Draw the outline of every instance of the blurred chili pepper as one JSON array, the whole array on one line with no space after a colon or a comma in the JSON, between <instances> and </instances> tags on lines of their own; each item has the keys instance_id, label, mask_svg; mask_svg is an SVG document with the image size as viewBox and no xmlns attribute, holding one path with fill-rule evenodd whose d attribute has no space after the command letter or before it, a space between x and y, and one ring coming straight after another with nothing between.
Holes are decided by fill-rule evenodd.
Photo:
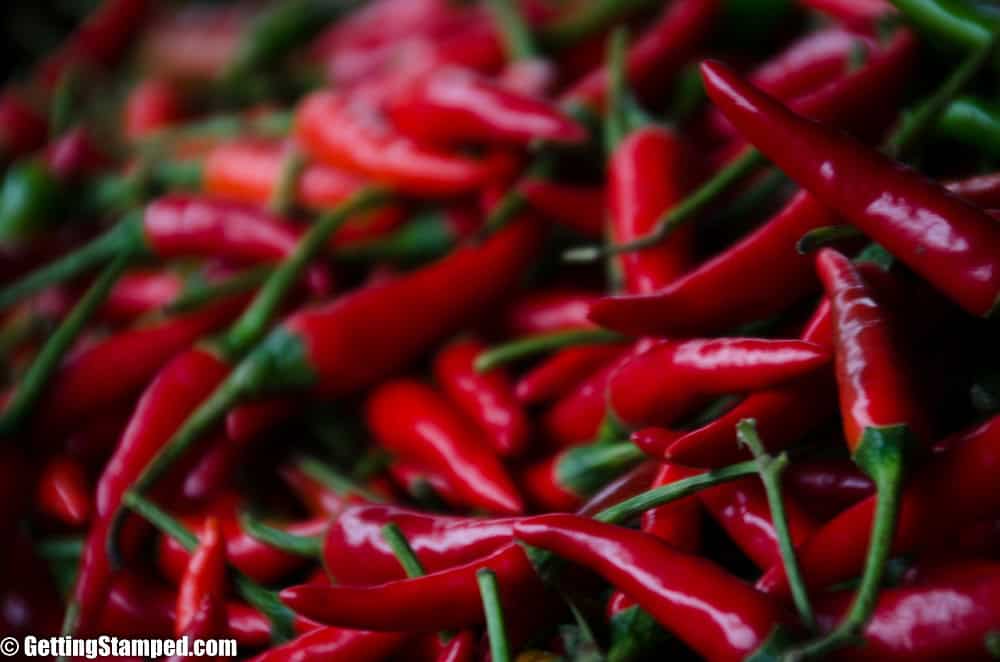
<instances>
[{"instance_id":1,"label":"blurred chili pepper","mask_svg":"<svg viewBox=\"0 0 1000 662\"><path fill-rule=\"evenodd\" d=\"M209 517L205 522L203 533L197 549L190 559L180 583L178 591L174 630L176 637L188 636L194 639L208 639L227 635L227 617L224 600L226 589L226 550L217 518Z\"/></svg>"},{"instance_id":2,"label":"blurred chili pepper","mask_svg":"<svg viewBox=\"0 0 1000 662\"><path fill-rule=\"evenodd\" d=\"M597 293L585 290L554 289L529 293L515 300L507 310L505 326L509 334L516 337L593 326L587 319L588 304L599 296Z\"/></svg>"},{"instance_id":3,"label":"blurred chili pepper","mask_svg":"<svg viewBox=\"0 0 1000 662\"><path fill-rule=\"evenodd\" d=\"M130 322L143 315L167 306L180 296L185 287L184 281L180 274L167 269L133 270L123 275L115 285L100 311L102 318L119 323Z\"/></svg>"},{"instance_id":4,"label":"blurred chili pepper","mask_svg":"<svg viewBox=\"0 0 1000 662\"><path fill-rule=\"evenodd\" d=\"M587 345L565 349L544 360L519 378L515 386L515 395L525 404L537 404L561 397L604 365L608 364L621 354L623 348L619 345Z\"/></svg>"},{"instance_id":5,"label":"blurred chili pepper","mask_svg":"<svg viewBox=\"0 0 1000 662\"><path fill-rule=\"evenodd\" d=\"M30 106L10 91L0 92L0 161L8 162L31 153L43 145L47 136L46 120Z\"/></svg>"},{"instance_id":6,"label":"blurred chili pepper","mask_svg":"<svg viewBox=\"0 0 1000 662\"><path fill-rule=\"evenodd\" d=\"M380 662L390 656L402 647L410 636L405 633L393 633L343 629L332 627L323 627L307 633L290 642L270 649L253 658L253 662L308 662L334 659L345 662Z\"/></svg>"},{"instance_id":7,"label":"blurred chili pepper","mask_svg":"<svg viewBox=\"0 0 1000 662\"><path fill-rule=\"evenodd\" d=\"M519 184L518 190L532 208L545 217L581 234L586 237L596 238L601 236L603 231L606 194L602 186L576 186L539 178L529 178Z\"/></svg>"},{"instance_id":8,"label":"blurred chili pepper","mask_svg":"<svg viewBox=\"0 0 1000 662\"><path fill-rule=\"evenodd\" d=\"M523 504L512 481L496 456L488 450L486 441L432 389L416 381L395 380L380 385L370 397L366 406L367 423L377 441L395 454L424 463L443 474L469 505L495 513L516 514L523 510Z\"/></svg>"},{"instance_id":9,"label":"blurred chili pepper","mask_svg":"<svg viewBox=\"0 0 1000 662\"><path fill-rule=\"evenodd\" d=\"M37 490L37 498L38 506L43 513L71 527L79 527L86 524L91 514L92 507L90 487L83 468L78 462L67 456L57 456L47 462L40 475Z\"/></svg>"},{"instance_id":10,"label":"blurred chili pepper","mask_svg":"<svg viewBox=\"0 0 1000 662\"><path fill-rule=\"evenodd\" d=\"M678 551L692 554L697 552L701 543L701 508L696 497L687 497L645 512L642 517L641 530L658 538ZM695 475L698 471L690 468L668 463L662 463L648 489L655 489Z\"/></svg>"},{"instance_id":11,"label":"blurred chili pepper","mask_svg":"<svg viewBox=\"0 0 1000 662\"><path fill-rule=\"evenodd\" d=\"M966 179L947 182L944 186L951 192L982 208L1000 208L1000 173L989 174L976 176Z\"/></svg>"},{"instance_id":12,"label":"blurred chili pepper","mask_svg":"<svg viewBox=\"0 0 1000 662\"><path fill-rule=\"evenodd\" d=\"M802 0L802 4L832 17L856 29L873 31L876 26L877 20L896 13L896 9L886 0Z\"/></svg>"},{"instance_id":13,"label":"blurred chili pepper","mask_svg":"<svg viewBox=\"0 0 1000 662\"><path fill-rule=\"evenodd\" d=\"M134 141L150 136L179 122L184 116L184 102L180 90L170 81L165 79L151 78L139 83L131 90L125 104L123 121L125 136Z\"/></svg>"},{"instance_id":14,"label":"blurred chili pepper","mask_svg":"<svg viewBox=\"0 0 1000 662\"><path fill-rule=\"evenodd\" d=\"M751 87L716 62L702 65L707 91L740 130L795 179L803 183L822 202L831 206L971 313L988 315L1000 290L1000 267L996 257L1000 248L1000 229L991 218L914 172L901 170L874 151L797 116ZM914 221L914 210L919 211L920 222ZM944 245L936 237L949 237Z\"/></svg>"},{"instance_id":15,"label":"blurred chili pepper","mask_svg":"<svg viewBox=\"0 0 1000 662\"><path fill-rule=\"evenodd\" d=\"M650 535L570 515L544 515L524 520L515 525L515 535L526 543L548 550L566 559L592 569L635 600L664 626L700 654L711 660L741 660L765 642L774 627L786 619L779 606L708 560L674 551Z\"/></svg>"},{"instance_id":16,"label":"blurred chili pepper","mask_svg":"<svg viewBox=\"0 0 1000 662\"><path fill-rule=\"evenodd\" d=\"M522 475L522 482L525 492L536 506L546 511L570 512L580 507L586 498L608 483L642 461L644 454L632 444L616 444L600 441L594 444L574 446L561 451L548 458L528 467Z\"/></svg>"},{"instance_id":17,"label":"blurred chili pepper","mask_svg":"<svg viewBox=\"0 0 1000 662\"><path fill-rule=\"evenodd\" d=\"M434 363L434 375L437 383L455 406L484 433L495 452L503 456L520 454L529 440L530 431L527 418L515 396L509 379L501 367L482 373L474 368L475 359L487 347L478 341L469 339L453 342L438 353Z\"/></svg>"}]
</instances>

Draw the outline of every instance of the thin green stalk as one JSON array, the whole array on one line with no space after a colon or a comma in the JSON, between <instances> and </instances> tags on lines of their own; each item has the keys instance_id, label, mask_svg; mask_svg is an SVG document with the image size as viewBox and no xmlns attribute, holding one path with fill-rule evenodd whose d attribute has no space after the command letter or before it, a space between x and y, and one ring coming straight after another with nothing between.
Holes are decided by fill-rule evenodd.
<instances>
[{"instance_id":1,"label":"thin green stalk","mask_svg":"<svg viewBox=\"0 0 1000 662\"><path fill-rule=\"evenodd\" d=\"M262 612L270 620L272 631L272 639L274 643L281 643L294 637L294 614L280 602L277 593L261 586L230 565L229 573L240 596L248 603ZM129 492L124 495L123 502L125 506L151 523L159 530L177 541L191 554L195 551L199 543L198 538L180 522L150 501L136 494Z\"/></svg>"},{"instance_id":2,"label":"thin green stalk","mask_svg":"<svg viewBox=\"0 0 1000 662\"><path fill-rule=\"evenodd\" d=\"M531 30L527 24L517 4L512 0L487 0L487 5L492 14L503 37L509 60L513 61L534 59L539 57L540 53Z\"/></svg>"},{"instance_id":3,"label":"thin green stalk","mask_svg":"<svg viewBox=\"0 0 1000 662\"><path fill-rule=\"evenodd\" d=\"M864 235L858 229L850 225L831 225L813 229L802 236L796 244L796 249L799 254L805 255L816 251L822 248L847 239L854 239Z\"/></svg>"},{"instance_id":4,"label":"thin green stalk","mask_svg":"<svg viewBox=\"0 0 1000 662\"><path fill-rule=\"evenodd\" d=\"M78 561L83 554L84 540L78 537L70 537L68 538L53 538L40 541L35 546L36 550L41 557L48 561Z\"/></svg>"},{"instance_id":5,"label":"thin green stalk","mask_svg":"<svg viewBox=\"0 0 1000 662\"><path fill-rule=\"evenodd\" d=\"M606 68L609 73L609 84L607 108L605 120L605 145L607 154L611 155L629 131L626 107L628 93L627 66L628 32L626 27L618 27L613 32L608 44L606 59Z\"/></svg>"},{"instance_id":6,"label":"thin green stalk","mask_svg":"<svg viewBox=\"0 0 1000 662\"><path fill-rule=\"evenodd\" d=\"M698 492L703 489L756 474L758 470L756 461L750 460L719 469L709 471L642 493L608 508L596 514L594 518L605 523L625 524L646 511Z\"/></svg>"},{"instance_id":7,"label":"thin green stalk","mask_svg":"<svg viewBox=\"0 0 1000 662\"><path fill-rule=\"evenodd\" d=\"M323 542L321 537L306 536L296 535L268 525L259 519L248 510L240 514L240 523L243 531L253 538L269 546L287 553L312 559L320 559Z\"/></svg>"},{"instance_id":8,"label":"thin green stalk","mask_svg":"<svg viewBox=\"0 0 1000 662\"><path fill-rule=\"evenodd\" d=\"M1000 110L975 98L966 97L954 100L940 116L936 129L939 134L974 148L994 158L1000 158Z\"/></svg>"},{"instance_id":9,"label":"thin green stalk","mask_svg":"<svg viewBox=\"0 0 1000 662\"><path fill-rule=\"evenodd\" d=\"M757 431L756 421L752 419L742 419L737 425L737 435L740 441L750 449L758 466L758 472L763 483L770 508L773 524L786 574L792 592L793 600L803 624L813 633L819 629L797 558L788 523L787 515L781 492L781 475L789 463L788 455L783 453L774 458L767 453Z\"/></svg>"},{"instance_id":10,"label":"thin green stalk","mask_svg":"<svg viewBox=\"0 0 1000 662\"><path fill-rule=\"evenodd\" d=\"M934 35L944 42L971 49L979 48L990 41L993 28L990 19L978 12L970 3L959 0L890 0L908 19L918 27Z\"/></svg>"},{"instance_id":11,"label":"thin green stalk","mask_svg":"<svg viewBox=\"0 0 1000 662\"><path fill-rule=\"evenodd\" d=\"M494 662L511 662L511 656L508 638L507 638L502 605L500 599L498 582L495 573L486 567L477 571L477 579L483 602L484 611L486 615L487 629L490 645L491 657Z\"/></svg>"},{"instance_id":12,"label":"thin green stalk","mask_svg":"<svg viewBox=\"0 0 1000 662\"><path fill-rule=\"evenodd\" d=\"M676 206L664 213L653 230L642 237L626 243L606 246L584 246L571 249L563 253L563 260L570 262L592 262L610 255L625 253L652 247L663 241L676 229L703 211L734 185L764 165L766 161L757 149L748 148L745 152L722 169L714 176Z\"/></svg>"},{"instance_id":13,"label":"thin green stalk","mask_svg":"<svg viewBox=\"0 0 1000 662\"><path fill-rule=\"evenodd\" d=\"M143 244L142 233L142 213L140 209L125 216L115 227L87 244L31 273L0 291L0 311L5 310L22 300L51 286L73 278L93 268L106 262L119 253L126 252L139 253Z\"/></svg>"},{"instance_id":14,"label":"thin green stalk","mask_svg":"<svg viewBox=\"0 0 1000 662\"><path fill-rule=\"evenodd\" d=\"M295 208L297 200L297 190L299 179L306 165L306 158L298 149L292 148L285 154L279 174L278 181L267 207L275 213L281 215L290 214Z\"/></svg>"},{"instance_id":15,"label":"thin green stalk","mask_svg":"<svg viewBox=\"0 0 1000 662\"><path fill-rule=\"evenodd\" d=\"M296 461L296 466L305 474L329 489L343 496L359 496L370 502L378 503L383 502L383 498L346 477L338 473L326 464L316 458L304 457Z\"/></svg>"},{"instance_id":16,"label":"thin green stalk","mask_svg":"<svg viewBox=\"0 0 1000 662\"><path fill-rule=\"evenodd\" d=\"M572 329L574 330L552 332L525 337L505 344L495 346L479 354L475 361L475 369L480 372L487 372L502 365L563 348L587 344L611 344L625 341L626 337L614 332L601 329Z\"/></svg>"},{"instance_id":17,"label":"thin green stalk","mask_svg":"<svg viewBox=\"0 0 1000 662\"><path fill-rule=\"evenodd\" d=\"M58 368L64 357L79 336L84 327L107 298L115 284L128 267L132 257L130 253L121 253L109 264L46 342L30 367L15 389L13 395L0 415L0 437L9 436L24 422L41 396L51 377Z\"/></svg>"},{"instance_id":18,"label":"thin green stalk","mask_svg":"<svg viewBox=\"0 0 1000 662\"><path fill-rule=\"evenodd\" d=\"M398 560L409 578L423 577L426 572L399 526L394 521L382 526L382 533L383 537Z\"/></svg>"},{"instance_id":19,"label":"thin green stalk","mask_svg":"<svg viewBox=\"0 0 1000 662\"><path fill-rule=\"evenodd\" d=\"M545 28L541 37L549 49L559 50L580 42L587 37L598 33L628 15L656 5L652 0L592 0L578 6L571 12Z\"/></svg>"},{"instance_id":20,"label":"thin green stalk","mask_svg":"<svg viewBox=\"0 0 1000 662\"><path fill-rule=\"evenodd\" d=\"M250 291L259 286L269 278L273 271L271 266L259 266L251 268L215 283L195 286L182 292L176 299L164 307L165 313L174 314L188 312L199 308L208 303L230 296Z\"/></svg>"}]
</instances>

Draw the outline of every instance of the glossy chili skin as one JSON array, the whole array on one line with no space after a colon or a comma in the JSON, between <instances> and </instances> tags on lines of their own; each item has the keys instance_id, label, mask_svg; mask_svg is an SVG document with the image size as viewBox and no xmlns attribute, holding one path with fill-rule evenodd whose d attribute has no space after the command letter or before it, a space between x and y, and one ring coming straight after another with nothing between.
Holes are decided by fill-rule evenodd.
<instances>
[{"instance_id":1,"label":"glossy chili skin","mask_svg":"<svg viewBox=\"0 0 1000 662\"><path fill-rule=\"evenodd\" d=\"M1000 418L993 418L947 440L948 451L938 455L908 481L901 496L899 516L892 548L893 554L900 554L948 539L967 524L994 514L999 506L995 486L995 475L1000 462ZM811 586L828 586L855 576L863 565L877 498L871 496L859 502L827 523L797 551L805 580ZM782 568L779 564L771 568L758 582L758 588L769 593L787 595L787 585Z\"/></svg>"},{"instance_id":2,"label":"glossy chili skin","mask_svg":"<svg viewBox=\"0 0 1000 662\"><path fill-rule=\"evenodd\" d=\"M1000 172L971 177L966 179L945 182L945 186L949 191L982 208L993 209L1000 207Z\"/></svg>"},{"instance_id":3,"label":"glossy chili skin","mask_svg":"<svg viewBox=\"0 0 1000 662\"><path fill-rule=\"evenodd\" d=\"M803 4L828 15L854 28L872 30L877 19L896 12L892 5L884 0L805 0Z\"/></svg>"},{"instance_id":4,"label":"glossy chili skin","mask_svg":"<svg viewBox=\"0 0 1000 662\"><path fill-rule=\"evenodd\" d=\"M658 538L680 552L694 554L699 550L701 543L701 510L697 496L683 498L647 511L642 515L641 530ZM653 489L671 484L698 474L698 470L671 463L661 463L649 489Z\"/></svg>"},{"instance_id":5,"label":"glossy chili skin","mask_svg":"<svg viewBox=\"0 0 1000 662\"><path fill-rule=\"evenodd\" d=\"M123 275L115 285L99 312L102 318L121 323L133 321L140 316L166 306L175 300L184 291L184 281L181 275L172 271L161 270L135 270Z\"/></svg>"},{"instance_id":6,"label":"glossy chili skin","mask_svg":"<svg viewBox=\"0 0 1000 662\"><path fill-rule=\"evenodd\" d=\"M708 34L720 7L716 0L681 0L671 4L647 31L640 36L629 50L627 61L627 74L630 87L644 94L654 85L673 75L688 61L694 51ZM560 99L565 103L581 103L598 107L603 106L608 90L608 76L605 68L601 67L573 85Z\"/></svg>"},{"instance_id":7,"label":"glossy chili skin","mask_svg":"<svg viewBox=\"0 0 1000 662\"><path fill-rule=\"evenodd\" d=\"M781 563L781 556L769 504L762 485L757 479L744 479L727 483L699 492L698 497L705 508L722 527L734 543L761 569L769 569L776 563ZM794 545L800 545L812 536L818 526L797 501L788 494L783 494L789 530Z\"/></svg>"},{"instance_id":8,"label":"glossy chili skin","mask_svg":"<svg viewBox=\"0 0 1000 662\"><path fill-rule=\"evenodd\" d=\"M517 514L523 511L523 504L511 479L495 454L491 452L481 434L473 428L433 389L414 380L397 380L384 383L376 388L366 404L366 418L368 426L378 443L394 454L420 462L442 473L470 506L501 514Z\"/></svg>"},{"instance_id":9,"label":"glossy chili skin","mask_svg":"<svg viewBox=\"0 0 1000 662\"><path fill-rule=\"evenodd\" d=\"M463 142L496 143L524 146L535 140L571 144L583 141L586 137L584 128L547 100L516 92L496 81L458 67L440 67L416 78L388 102L387 115L401 132L421 143L451 145Z\"/></svg>"},{"instance_id":10,"label":"glossy chili skin","mask_svg":"<svg viewBox=\"0 0 1000 662\"><path fill-rule=\"evenodd\" d=\"M239 313L246 301L245 297L237 297L210 305L200 310L125 330L110 336L69 356L60 370L54 377L41 403L36 418L38 427L46 433L71 427L82 419L115 406L144 387L168 361L203 335L224 326Z\"/></svg>"},{"instance_id":11,"label":"glossy chili skin","mask_svg":"<svg viewBox=\"0 0 1000 662\"><path fill-rule=\"evenodd\" d=\"M179 585L175 618L175 634L179 637L188 634L206 638L225 634L227 617L224 601L226 585L226 549L217 518L208 517L198 547L192 555Z\"/></svg>"},{"instance_id":12,"label":"glossy chili skin","mask_svg":"<svg viewBox=\"0 0 1000 662\"><path fill-rule=\"evenodd\" d=\"M445 641L436 633L421 635L407 651L408 657L416 662L473 662L479 650L479 639L472 630L464 630Z\"/></svg>"},{"instance_id":13,"label":"glossy chili skin","mask_svg":"<svg viewBox=\"0 0 1000 662\"><path fill-rule=\"evenodd\" d=\"M321 627L282 645L270 649L251 659L255 662L319 662L332 659L345 662L379 662L389 657L405 644L409 636L405 633L353 630L330 627Z\"/></svg>"},{"instance_id":14,"label":"glossy chili skin","mask_svg":"<svg viewBox=\"0 0 1000 662\"><path fill-rule=\"evenodd\" d=\"M606 196L604 187L571 185L538 178L530 178L519 185L519 191L535 211L547 218L586 237L599 238L603 234L605 202Z\"/></svg>"},{"instance_id":15,"label":"glossy chili skin","mask_svg":"<svg viewBox=\"0 0 1000 662\"><path fill-rule=\"evenodd\" d=\"M317 621L341 627L364 628L385 631L434 631L442 629L459 629L484 623L484 617L476 577L478 569L489 568L497 574L501 601L507 610L540 598L543 589L531 563L519 545L511 543L500 548L488 556L420 577L366 586L335 586L302 585L282 590L280 596L282 601L298 614Z\"/></svg>"},{"instance_id":16,"label":"glossy chili skin","mask_svg":"<svg viewBox=\"0 0 1000 662\"><path fill-rule=\"evenodd\" d=\"M562 350L545 359L520 377L515 386L515 395L522 403L529 405L547 402L564 395L602 366L614 360L622 351L621 345L586 345Z\"/></svg>"},{"instance_id":17,"label":"glossy chili skin","mask_svg":"<svg viewBox=\"0 0 1000 662\"><path fill-rule=\"evenodd\" d=\"M83 465L74 458L61 454L48 461L39 476L36 497L39 509L45 514L71 527L79 527L86 524L92 512L93 506L90 486Z\"/></svg>"},{"instance_id":18,"label":"glossy chili skin","mask_svg":"<svg viewBox=\"0 0 1000 662\"><path fill-rule=\"evenodd\" d=\"M741 392L764 388L802 376L828 362L831 356L822 346L798 340L773 340L749 338L724 338L704 340L661 341L646 351L634 356L615 371L608 384L608 405L618 419L632 427L675 421L698 405L707 396Z\"/></svg>"},{"instance_id":19,"label":"glossy chili skin","mask_svg":"<svg viewBox=\"0 0 1000 662\"><path fill-rule=\"evenodd\" d=\"M843 255L831 249L824 249L816 257L817 270L831 302L836 348L836 368L844 432L849 450L853 453L860 444L866 429L908 425L923 432L926 428L919 423L922 419L910 386L902 369L903 361L896 350L887 313L880 305L852 263Z\"/></svg>"},{"instance_id":20,"label":"glossy chili skin","mask_svg":"<svg viewBox=\"0 0 1000 662\"><path fill-rule=\"evenodd\" d=\"M917 585L882 589L872 618L864 630L865 645L844 650L837 659L870 661L929 662L937 660L995 660L985 648L986 635L995 630L1000 618L1000 567L993 563L977 567L975 573L959 573L954 577L931 578ZM818 605L817 613L821 627L832 628L847 605L847 595L839 594L825 600Z\"/></svg>"},{"instance_id":21,"label":"glossy chili skin","mask_svg":"<svg viewBox=\"0 0 1000 662\"><path fill-rule=\"evenodd\" d=\"M515 535L528 544L546 549L568 560L593 570L632 598L661 624L708 660L737 661L758 648L784 617L778 605L709 561L675 551L650 535L570 515L544 515L524 520L515 526Z\"/></svg>"},{"instance_id":22,"label":"glossy chili skin","mask_svg":"<svg viewBox=\"0 0 1000 662\"><path fill-rule=\"evenodd\" d=\"M875 151L819 125L804 120L749 85L718 63L707 63L702 67L707 93L748 139L789 175L904 262L973 315L988 315L1000 290L1000 229L990 217L914 171L904 170Z\"/></svg>"},{"instance_id":23,"label":"glossy chili skin","mask_svg":"<svg viewBox=\"0 0 1000 662\"><path fill-rule=\"evenodd\" d=\"M176 124L184 117L183 99L179 88L167 79L150 78L139 83L131 90L126 101L123 114L124 132L129 139L136 140L150 135Z\"/></svg>"},{"instance_id":24,"label":"glossy chili skin","mask_svg":"<svg viewBox=\"0 0 1000 662\"><path fill-rule=\"evenodd\" d=\"M814 516L822 520L831 518L874 493L874 486L871 480L860 471L854 463L846 459L831 458L819 460L802 459L793 463L784 474L784 483L794 499Z\"/></svg>"},{"instance_id":25,"label":"glossy chili skin","mask_svg":"<svg viewBox=\"0 0 1000 662\"><path fill-rule=\"evenodd\" d=\"M433 573L489 555L512 540L513 518L482 518L436 515L391 505L359 504L349 506L332 522L324 540L323 557L325 570L338 584L369 585L404 579L406 574L382 534L383 527L390 522L398 525L426 572Z\"/></svg>"},{"instance_id":26,"label":"glossy chili skin","mask_svg":"<svg viewBox=\"0 0 1000 662\"><path fill-rule=\"evenodd\" d=\"M649 125L629 134L615 148L608 167L609 179L608 187L612 238L616 243L625 243L643 236L655 228L662 214L678 203L687 192L693 160L679 137L673 131ZM681 276L693 262L694 237L692 225L687 225L654 247L627 253L619 257L624 290L631 294L647 294L664 288Z\"/></svg>"},{"instance_id":27,"label":"glossy chili skin","mask_svg":"<svg viewBox=\"0 0 1000 662\"><path fill-rule=\"evenodd\" d=\"M322 162L365 176L399 191L422 196L451 195L474 191L494 179L505 169L504 158L488 158L481 161L420 145L400 134L381 117L374 106L368 107L363 100L350 100L334 92L317 92L305 99L299 107L296 119L296 134L303 147Z\"/></svg>"},{"instance_id":28,"label":"glossy chili skin","mask_svg":"<svg viewBox=\"0 0 1000 662\"><path fill-rule=\"evenodd\" d=\"M252 579L263 584L269 584L302 567L308 561L302 557L284 552L255 539L244 531L236 517L219 517L218 524L227 558L231 564ZM157 547L157 566L163 576L173 582L180 582L191 556L177 541L168 536L161 536ZM279 527L292 535L307 536L320 536L325 530L329 523L325 517L317 517ZM207 518L181 517L182 521L202 539L207 535Z\"/></svg>"},{"instance_id":29,"label":"glossy chili skin","mask_svg":"<svg viewBox=\"0 0 1000 662\"><path fill-rule=\"evenodd\" d=\"M564 289L560 288L529 293L512 302L505 314L505 327L511 336L521 336L581 328L592 327L587 317L589 303L600 297L596 292L586 290Z\"/></svg>"},{"instance_id":30,"label":"glossy chili skin","mask_svg":"<svg viewBox=\"0 0 1000 662\"><path fill-rule=\"evenodd\" d=\"M564 453L556 453L550 457L526 468L520 476L522 488L532 505L539 510L550 512L573 512L582 505L585 495L576 491L572 485L566 483L561 475L560 468L561 463L564 459Z\"/></svg>"},{"instance_id":31,"label":"glossy chili skin","mask_svg":"<svg viewBox=\"0 0 1000 662\"><path fill-rule=\"evenodd\" d=\"M434 361L434 376L438 385L449 399L486 437L494 451L504 456L516 455L522 452L529 440L530 430L527 417L513 390L513 386L503 367L484 372L477 371L474 364L477 356L487 348L484 344L474 339L465 339L451 343L439 352Z\"/></svg>"}]
</instances>

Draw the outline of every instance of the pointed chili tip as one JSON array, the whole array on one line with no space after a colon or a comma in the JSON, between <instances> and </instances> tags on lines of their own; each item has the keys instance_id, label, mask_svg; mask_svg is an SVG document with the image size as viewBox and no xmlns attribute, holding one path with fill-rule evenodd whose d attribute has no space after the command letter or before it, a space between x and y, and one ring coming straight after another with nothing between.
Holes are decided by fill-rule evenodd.
<instances>
[{"instance_id":1,"label":"pointed chili tip","mask_svg":"<svg viewBox=\"0 0 1000 662\"><path fill-rule=\"evenodd\" d=\"M305 607L309 600L310 589L315 589L317 586L306 584L293 586L280 590L278 594L280 601L294 611L299 612L301 608Z\"/></svg>"},{"instance_id":2,"label":"pointed chili tip","mask_svg":"<svg viewBox=\"0 0 1000 662\"><path fill-rule=\"evenodd\" d=\"M664 428L654 427L650 427L633 432L629 439L640 448L644 453L658 459L667 457L669 453L669 447L676 441L683 436L683 433Z\"/></svg>"}]
</instances>

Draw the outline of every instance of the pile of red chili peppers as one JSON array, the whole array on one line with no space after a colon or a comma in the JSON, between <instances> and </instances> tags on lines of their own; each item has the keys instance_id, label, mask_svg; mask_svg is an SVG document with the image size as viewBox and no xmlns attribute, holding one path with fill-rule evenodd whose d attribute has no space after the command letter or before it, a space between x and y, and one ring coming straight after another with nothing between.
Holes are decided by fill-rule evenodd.
<instances>
[{"instance_id":1,"label":"pile of red chili peppers","mask_svg":"<svg viewBox=\"0 0 1000 662\"><path fill-rule=\"evenodd\" d=\"M1000 306L1000 14L986 2L947 0L289 0L226 3L102 0L54 52L0 90L0 458L0 636L232 639L238 659L365 662L541 662L893 660L1000 660L1000 362L995 315Z\"/></svg>"}]
</instances>

